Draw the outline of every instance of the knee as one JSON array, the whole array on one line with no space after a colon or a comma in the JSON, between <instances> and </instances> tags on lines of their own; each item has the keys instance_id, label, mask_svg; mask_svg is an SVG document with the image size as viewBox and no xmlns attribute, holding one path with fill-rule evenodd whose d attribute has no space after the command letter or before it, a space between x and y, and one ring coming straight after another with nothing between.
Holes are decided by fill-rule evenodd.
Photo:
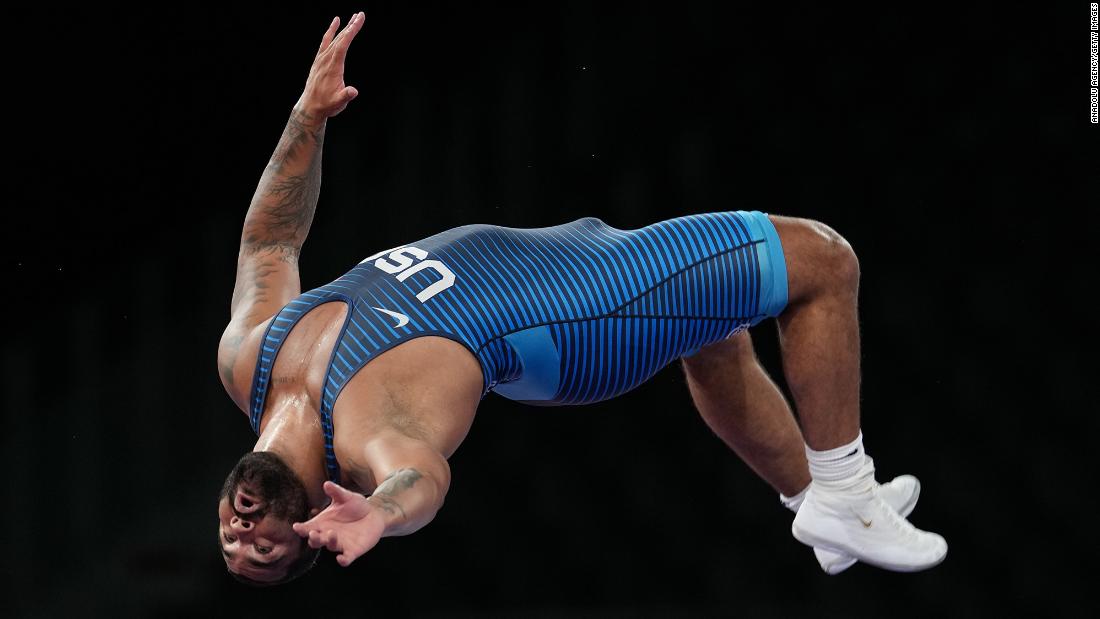
<instances>
[{"instance_id":1,"label":"knee","mask_svg":"<svg viewBox=\"0 0 1100 619\"><path fill-rule=\"evenodd\" d=\"M826 224L816 221L808 221L817 239L818 259L822 270L833 285L856 288L860 278L860 267L858 258L851 244L842 236Z\"/></svg>"},{"instance_id":2,"label":"knee","mask_svg":"<svg viewBox=\"0 0 1100 619\"><path fill-rule=\"evenodd\" d=\"M854 293L859 289L860 265L855 252L850 243L830 226L817 221L799 218L773 217L780 236L787 262L789 305L823 294Z\"/></svg>"}]
</instances>

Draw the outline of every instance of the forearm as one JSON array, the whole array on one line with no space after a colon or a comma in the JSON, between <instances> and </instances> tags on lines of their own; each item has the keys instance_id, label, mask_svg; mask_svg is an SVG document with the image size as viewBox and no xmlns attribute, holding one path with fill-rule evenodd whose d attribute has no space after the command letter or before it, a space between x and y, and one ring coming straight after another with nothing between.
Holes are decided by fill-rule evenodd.
<instances>
[{"instance_id":1,"label":"forearm","mask_svg":"<svg viewBox=\"0 0 1100 619\"><path fill-rule=\"evenodd\" d=\"M404 535L415 532L431 521L442 505L447 489L449 474L422 469L406 467L393 472L378 486L373 494L368 497L368 501L376 507L385 525L384 537Z\"/></svg>"},{"instance_id":2,"label":"forearm","mask_svg":"<svg viewBox=\"0 0 1100 619\"><path fill-rule=\"evenodd\" d=\"M245 218L241 242L242 251L279 247L296 253L301 249L309 230L317 204L320 190L322 149L327 117L322 114L308 112L295 105L277 146L262 175Z\"/></svg>"}]
</instances>

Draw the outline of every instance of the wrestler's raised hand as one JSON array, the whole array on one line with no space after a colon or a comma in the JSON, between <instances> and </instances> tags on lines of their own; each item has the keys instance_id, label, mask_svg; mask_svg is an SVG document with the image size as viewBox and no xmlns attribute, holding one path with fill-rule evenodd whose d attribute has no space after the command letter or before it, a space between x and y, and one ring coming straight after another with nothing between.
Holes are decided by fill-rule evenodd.
<instances>
[{"instance_id":1,"label":"wrestler's raised hand","mask_svg":"<svg viewBox=\"0 0 1100 619\"><path fill-rule=\"evenodd\" d=\"M365 13L359 12L352 16L346 27L337 34L340 22L339 17L334 18L324 35L310 71L304 90L296 106L302 111L322 119L337 115L347 107L348 103L358 95L357 89L344 83L344 63L348 48L365 21Z\"/></svg>"},{"instance_id":2,"label":"wrestler's raised hand","mask_svg":"<svg viewBox=\"0 0 1100 619\"><path fill-rule=\"evenodd\" d=\"M292 523L293 531L307 540L311 548L325 548L338 554L336 558L340 565L346 567L377 544L385 529L383 514L362 495L348 490L330 481L326 481L322 487L333 502L313 518L303 523Z\"/></svg>"}]
</instances>

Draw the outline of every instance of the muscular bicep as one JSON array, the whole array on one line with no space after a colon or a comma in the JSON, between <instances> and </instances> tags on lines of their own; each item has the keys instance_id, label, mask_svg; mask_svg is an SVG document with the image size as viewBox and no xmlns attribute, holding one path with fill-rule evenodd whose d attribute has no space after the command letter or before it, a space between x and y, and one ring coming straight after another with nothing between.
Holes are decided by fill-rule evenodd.
<instances>
[{"instance_id":1,"label":"muscular bicep","mask_svg":"<svg viewBox=\"0 0 1100 619\"><path fill-rule=\"evenodd\" d=\"M242 244L238 259L236 281L231 301L231 321L245 327L251 328L277 313L287 303L301 294L298 266L298 249L292 246L280 244L264 245Z\"/></svg>"},{"instance_id":2,"label":"muscular bicep","mask_svg":"<svg viewBox=\"0 0 1100 619\"><path fill-rule=\"evenodd\" d=\"M263 246L243 243L238 260L236 281L231 301L231 318L220 340L218 350L218 366L220 378L227 392L242 411L246 411L247 384L258 346L258 326L275 314L288 302L301 294L297 262L298 250L293 247L275 244Z\"/></svg>"}]
</instances>

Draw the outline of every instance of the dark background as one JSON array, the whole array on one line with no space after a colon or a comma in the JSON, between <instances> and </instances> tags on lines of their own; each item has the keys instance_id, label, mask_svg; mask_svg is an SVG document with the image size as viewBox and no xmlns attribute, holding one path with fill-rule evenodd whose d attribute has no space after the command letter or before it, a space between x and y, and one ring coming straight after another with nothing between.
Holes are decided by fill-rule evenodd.
<instances>
[{"instance_id":1,"label":"dark background","mask_svg":"<svg viewBox=\"0 0 1100 619\"><path fill-rule=\"evenodd\" d=\"M823 3L762 9L725 4L416 2L322 3L298 7L11 9L4 19L7 179L12 195L5 203L3 382L2 614L9 616L177 616L287 613L317 616L893 616L1072 615L1084 609L1094 564L1095 406L1084 361L1091 344L1083 293L1094 279L1097 127L1088 123L1088 7L1086 2L1049 3L1022 13L1002 3L964 3L945 12L906 2L840 8ZM368 22L349 52L346 78L362 95L328 125L320 206L302 258L303 288L322 286L374 251L467 223L546 227L592 214L621 229L708 210L754 209L822 220L847 237L861 258L865 441L881 482L906 471L922 478L923 494L911 521L948 538L947 562L923 574L894 574L861 565L830 578L789 532L791 513L700 421L676 364L619 399L585 407L529 408L490 394L453 465L449 502L430 526L411 537L387 539L347 570L326 556L312 574L279 590L252 590L230 579L215 546L215 496L227 471L256 439L219 384L214 358L228 308L242 218L330 19L361 9ZM773 321L753 330L761 358L780 381Z\"/></svg>"}]
</instances>

